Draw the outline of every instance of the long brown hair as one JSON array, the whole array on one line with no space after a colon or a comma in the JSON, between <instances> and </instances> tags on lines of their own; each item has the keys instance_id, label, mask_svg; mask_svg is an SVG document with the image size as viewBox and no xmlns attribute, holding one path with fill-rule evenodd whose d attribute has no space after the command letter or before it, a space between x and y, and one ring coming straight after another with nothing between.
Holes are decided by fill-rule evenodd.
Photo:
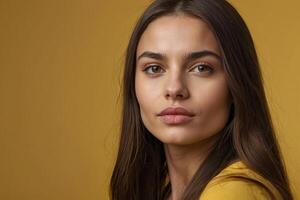
<instances>
[{"instance_id":1,"label":"long brown hair","mask_svg":"<svg viewBox=\"0 0 300 200\"><path fill-rule=\"evenodd\" d=\"M131 36L127 50L123 80L123 101L121 134L117 158L110 184L110 196L112 200L161 200L166 198L170 192L170 183L165 184L167 173L166 161L162 143L151 134L144 125L141 118L139 105L135 93L135 83L136 49L142 34L151 22L161 16L181 13L197 17L207 23L215 35L222 53L222 60L227 81L233 101L228 122L224 128L210 153L197 171L183 194L182 199L187 200L198 199L208 182L231 162L237 159L241 160L250 168L268 180L274 185L285 200L293 200L289 185L288 179L275 134L263 86L263 81L257 56L251 35L245 23L234 7L224 0L156 0L148 7L138 21Z\"/></svg>"}]
</instances>

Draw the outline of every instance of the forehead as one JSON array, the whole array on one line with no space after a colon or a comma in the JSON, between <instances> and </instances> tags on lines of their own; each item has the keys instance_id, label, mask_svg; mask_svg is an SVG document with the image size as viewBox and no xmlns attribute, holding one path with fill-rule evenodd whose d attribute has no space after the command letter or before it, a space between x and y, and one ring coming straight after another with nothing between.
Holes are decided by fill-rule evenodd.
<instances>
[{"instance_id":1,"label":"forehead","mask_svg":"<svg viewBox=\"0 0 300 200\"><path fill-rule=\"evenodd\" d=\"M160 17L159 18L150 23L142 35L139 42L137 49L137 54L148 50L160 52L167 54L183 54L190 51L209 50L219 54L220 52L218 44L215 37L213 33L209 27L205 22L200 19L196 17L185 15L170 15L166 16Z\"/></svg>"}]
</instances>

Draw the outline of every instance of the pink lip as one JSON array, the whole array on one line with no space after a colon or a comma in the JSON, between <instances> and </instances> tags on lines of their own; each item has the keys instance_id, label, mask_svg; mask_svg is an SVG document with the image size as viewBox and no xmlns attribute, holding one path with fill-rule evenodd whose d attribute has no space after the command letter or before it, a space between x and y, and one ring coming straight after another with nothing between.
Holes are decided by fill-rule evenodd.
<instances>
[{"instance_id":1,"label":"pink lip","mask_svg":"<svg viewBox=\"0 0 300 200\"><path fill-rule=\"evenodd\" d=\"M186 110L185 108L181 107L169 107L165 109L158 114L158 116L169 115L183 115L190 116L190 117L194 116L194 114Z\"/></svg>"},{"instance_id":2,"label":"pink lip","mask_svg":"<svg viewBox=\"0 0 300 200\"><path fill-rule=\"evenodd\" d=\"M178 107L174 108L170 107L166 109L165 109L161 112L158 115L163 122L167 124L180 124L185 123L190 121L194 115L194 114L188 111L182 107Z\"/></svg>"}]
</instances>

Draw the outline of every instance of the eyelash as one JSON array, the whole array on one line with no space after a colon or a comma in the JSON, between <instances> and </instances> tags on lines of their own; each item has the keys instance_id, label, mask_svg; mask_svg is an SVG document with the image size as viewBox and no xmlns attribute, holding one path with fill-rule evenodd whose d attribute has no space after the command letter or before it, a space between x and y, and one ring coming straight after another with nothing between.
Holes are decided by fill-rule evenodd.
<instances>
[{"instance_id":1,"label":"eyelash","mask_svg":"<svg viewBox=\"0 0 300 200\"><path fill-rule=\"evenodd\" d=\"M212 73L213 71L212 67L210 67L210 65L203 63L201 63L196 65L191 69L194 69L198 67L199 66L203 66L207 69L209 70L208 73ZM149 68L150 69L153 69L153 67L158 67L162 69L159 65L148 65L150 66L146 67L143 71L148 74L153 75L158 74L156 73L151 73L147 72Z\"/></svg>"}]
</instances>

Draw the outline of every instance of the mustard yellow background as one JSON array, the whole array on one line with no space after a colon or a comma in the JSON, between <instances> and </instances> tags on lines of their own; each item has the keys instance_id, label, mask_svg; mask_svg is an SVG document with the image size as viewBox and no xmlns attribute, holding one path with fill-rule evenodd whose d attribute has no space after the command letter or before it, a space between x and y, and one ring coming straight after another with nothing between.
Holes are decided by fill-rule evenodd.
<instances>
[{"instance_id":1,"label":"mustard yellow background","mask_svg":"<svg viewBox=\"0 0 300 200\"><path fill-rule=\"evenodd\" d=\"M119 126L120 103L119 90L125 50L132 28L138 17L150 1L143 0L110 1L98 0L0 0L0 200L97 200L108 199L108 184L116 152ZM273 0L231 0L245 19L253 35L262 66L267 95L278 132L278 136L285 158L295 194L300 197L300 159L299 107L300 71L299 61L300 51L300 2L296 0L277 1Z\"/></svg>"}]
</instances>

